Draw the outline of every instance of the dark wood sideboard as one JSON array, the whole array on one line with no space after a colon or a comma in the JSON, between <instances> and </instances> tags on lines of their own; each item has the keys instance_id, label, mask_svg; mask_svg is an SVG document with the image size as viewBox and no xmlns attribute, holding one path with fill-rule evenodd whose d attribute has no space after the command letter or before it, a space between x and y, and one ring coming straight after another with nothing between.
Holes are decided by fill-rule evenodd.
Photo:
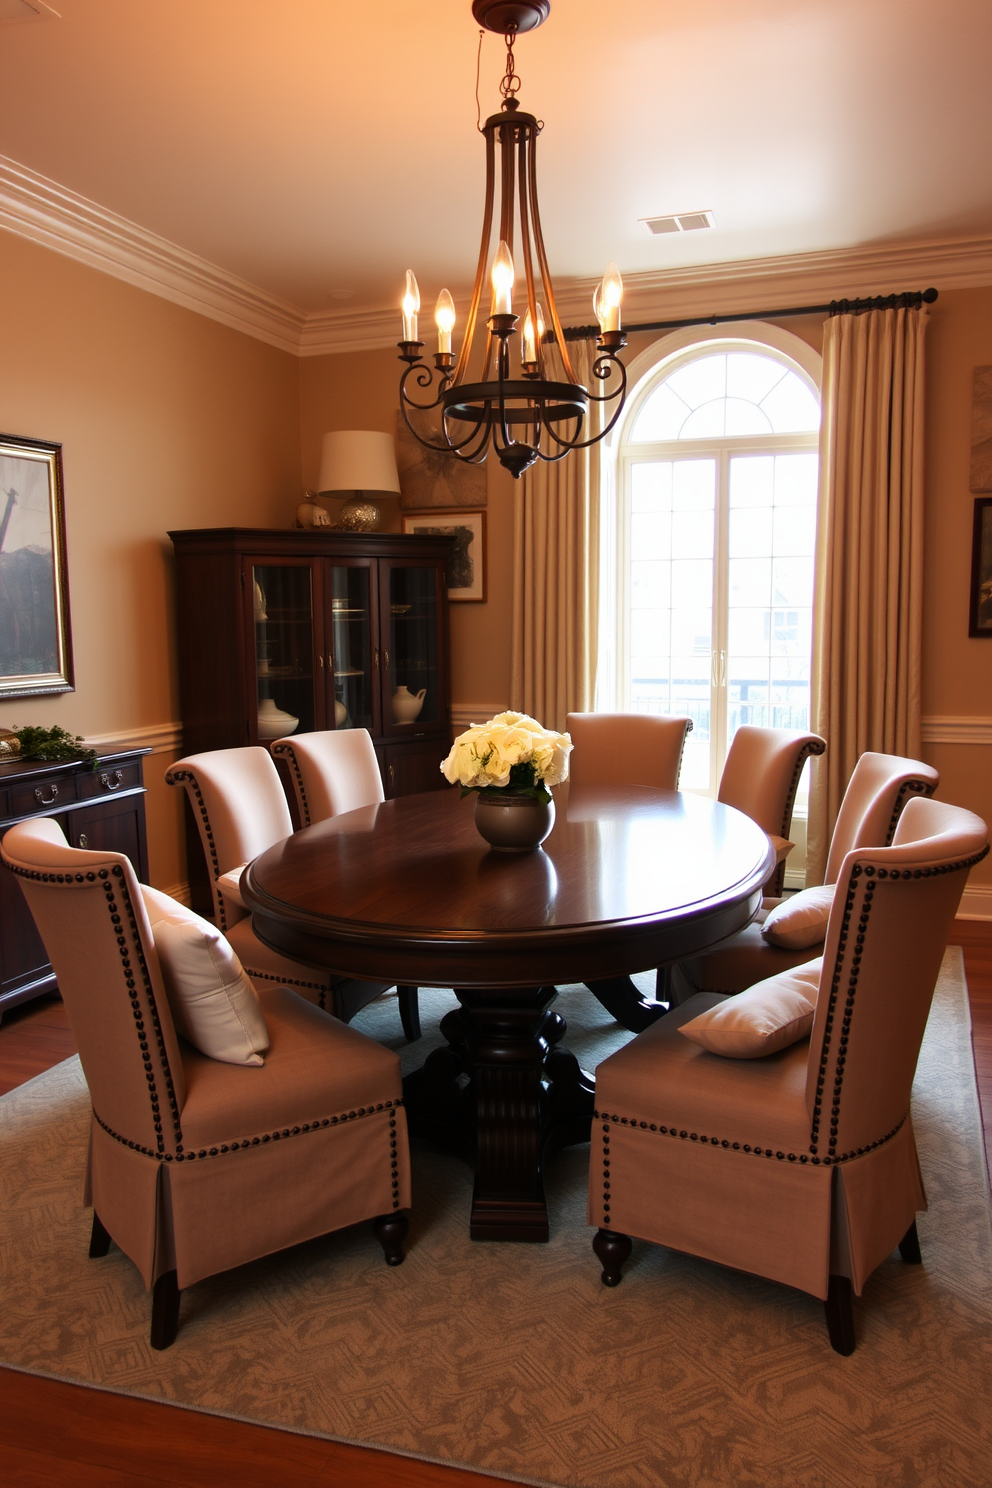
<instances>
[{"instance_id":1,"label":"dark wood sideboard","mask_svg":"<svg viewBox=\"0 0 992 1488\"><path fill-rule=\"evenodd\" d=\"M80 762L6 761L0 764L0 836L16 822L43 815L56 820L74 847L121 852L129 857L140 880L147 883L148 873L143 774L143 756L151 751L146 749L100 755L95 770ZM21 1002L56 990L56 979L16 877L0 867L0 1013Z\"/></svg>"}]
</instances>

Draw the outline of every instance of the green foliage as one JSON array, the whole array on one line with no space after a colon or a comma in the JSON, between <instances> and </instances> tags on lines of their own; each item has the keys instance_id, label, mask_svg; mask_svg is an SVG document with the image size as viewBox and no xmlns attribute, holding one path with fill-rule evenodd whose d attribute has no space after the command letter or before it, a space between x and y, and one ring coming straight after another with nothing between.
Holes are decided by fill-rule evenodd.
<instances>
[{"instance_id":1,"label":"green foliage","mask_svg":"<svg viewBox=\"0 0 992 1488\"><path fill-rule=\"evenodd\" d=\"M513 764L510 769L508 785L501 787L462 787L462 796L477 790L481 794L496 798L504 793L529 796L546 803L551 801L552 797L549 788L537 776L532 762Z\"/></svg>"},{"instance_id":2,"label":"green foliage","mask_svg":"<svg viewBox=\"0 0 992 1488\"><path fill-rule=\"evenodd\" d=\"M85 747L81 737L72 735L60 727L44 728L33 725L14 729L21 746L21 758L60 762L79 759L89 763L91 770L96 770L97 757L96 752Z\"/></svg>"}]
</instances>

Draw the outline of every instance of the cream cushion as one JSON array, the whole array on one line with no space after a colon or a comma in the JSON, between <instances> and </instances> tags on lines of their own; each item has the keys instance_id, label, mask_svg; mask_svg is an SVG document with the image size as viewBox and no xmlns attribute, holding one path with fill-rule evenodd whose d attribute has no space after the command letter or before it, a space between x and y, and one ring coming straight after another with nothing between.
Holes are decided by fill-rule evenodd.
<instances>
[{"instance_id":1,"label":"cream cushion","mask_svg":"<svg viewBox=\"0 0 992 1488\"><path fill-rule=\"evenodd\" d=\"M179 1032L200 1052L223 1063L263 1066L262 1056L269 1046L269 1036L257 994L232 947L220 931L192 911L166 895L142 885L142 890L172 1015Z\"/></svg>"},{"instance_id":2,"label":"cream cushion","mask_svg":"<svg viewBox=\"0 0 992 1488\"><path fill-rule=\"evenodd\" d=\"M707 1051L727 1058L752 1059L765 1057L798 1042L810 1034L823 958L819 958L792 970L767 979L735 997L729 998L680 1026L678 1032Z\"/></svg>"},{"instance_id":3,"label":"cream cushion","mask_svg":"<svg viewBox=\"0 0 992 1488\"><path fill-rule=\"evenodd\" d=\"M768 914L761 929L761 935L768 943L792 950L807 949L824 941L834 894L834 885L824 885L805 889L783 901Z\"/></svg>"}]
</instances>

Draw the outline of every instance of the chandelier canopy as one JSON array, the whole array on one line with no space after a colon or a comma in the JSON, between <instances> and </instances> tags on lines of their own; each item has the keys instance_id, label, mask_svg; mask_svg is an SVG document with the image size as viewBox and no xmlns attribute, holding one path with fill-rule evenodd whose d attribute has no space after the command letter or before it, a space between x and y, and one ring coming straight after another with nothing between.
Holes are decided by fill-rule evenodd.
<instances>
[{"instance_id":1,"label":"chandelier canopy","mask_svg":"<svg viewBox=\"0 0 992 1488\"><path fill-rule=\"evenodd\" d=\"M615 264L610 265L592 300L600 328L592 374L601 392L590 391L576 380L558 312L541 229L536 172L536 141L544 124L520 109L513 48L517 35L541 25L549 13L551 0L473 0L473 15L484 28L504 34L507 51L506 71L501 84L502 108L480 128L486 143L486 195L478 266L463 339L457 357L451 348L456 316L452 295L443 287L436 303L437 348L433 371L422 359L423 342L418 339L419 288L413 272L408 269L402 304L403 330L398 352L407 365L400 382L400 406L408 427L422 445L481 464L492 445L502 465L518 478L538 460L554 461L600 440L616 423L626 396L626 372L616 353L627 343L619 321L623 284ZM584 439L590 402L609 406L603 429ZM513 307L518 264L523 266L523 324ZM498 234L491 264L497 178L499 182ZM482 320L482 302L488 292L489 318Z\"/></svg>"}]
</instances>

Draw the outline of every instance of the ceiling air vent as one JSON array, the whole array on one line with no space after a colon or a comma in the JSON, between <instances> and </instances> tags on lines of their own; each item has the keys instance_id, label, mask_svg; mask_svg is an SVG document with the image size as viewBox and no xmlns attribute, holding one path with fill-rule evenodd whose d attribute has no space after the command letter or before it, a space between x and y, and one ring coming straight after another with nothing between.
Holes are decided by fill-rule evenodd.
<instances>
[{"instance_id":1,"label":"ceiling air vent","mask_svg":"<svg viewBox=\"0 0 992 1488\"><path fill-rule=\"evenodd\" d=\"M654 235L694 231L715 227L715 218L711 211L690 212L641 220Z\"/></svg>"}]
</instances>

